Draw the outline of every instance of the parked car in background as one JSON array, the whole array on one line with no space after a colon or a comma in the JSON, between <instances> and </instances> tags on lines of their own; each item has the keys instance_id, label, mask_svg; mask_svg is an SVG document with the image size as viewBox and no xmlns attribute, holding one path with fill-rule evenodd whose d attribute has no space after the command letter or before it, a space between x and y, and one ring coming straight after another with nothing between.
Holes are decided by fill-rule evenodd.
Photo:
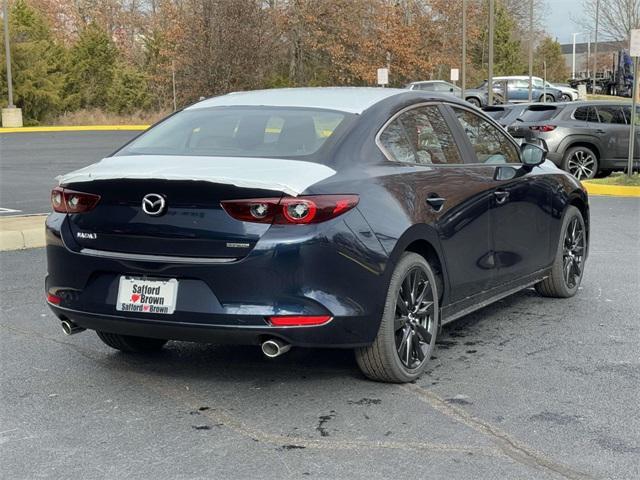
<instances>
[{"instance_id":1,"label":"parked car in background","mask_svg":"<svg viewBox=\"0 0 640 480\"><path fill-rule=\"evenodd\" d=\"M411 90L418 90L425 91L448 94L452 94L458 98L462 98L462 89L455 85L445 81L439 80L430 80L428 81L419 81L410 83L405 87ZM476 89L465 89L465 100L478 108L488 105L488 93L487 89L478 88ZM494 103L503 103L502 95L494 95Z\"/></svg>"},{"instance_id":2,"label":"parked car in background","mask_svg":"<svg viewBox=\"0 0 640 480\"><path fill-rule=\"evenodd\" d=\"M505 88L507 93L505 100L510 103L520 103L529 102L529 76L502 76L493 78L493 91L500 94L504 97ZM532 90L532 100L542 102L554 102L562 100L562 93L559 89L553 88L546 88L540 79L541 84L536 85L535 80ZM478 88L482 89L487 88L488 82L486 79Z\"/></svg>"},{"instance_id":3,"label":"parked car in background","mask_svg":"<svg viewBox=\"0 0 640 480\"><path fill-rule=\"evenodd\" d=\"M561 101L566 101L564 102L573 101L579 101L579 93L577 89L573 88L568 85L558 84L553 84L549 82L545 82L546 88L554 88L558 90L562 93ZM537 77L534 77L534 86L536 83L536 79L543 81Z\"/></svg>"},{"instance_id":4,"label":"parked car in background","mask_svg":"<svg viewBox=\"0 0 640 480\"><path fill-rule=\"evenodd\" d=\"M440 326L532 285L542 296L565 298L578 293L589 248L589 197L579 181L545 161L546 152L534 144L519 144L483 112L450 95L390 88L303 88L237 92L198 102L166 118L102 161L61 177L51 196L53 211L46 220L48 269L45 285L46 300L67 334L93 329L107 346L126 352L154 352L171 340L259 345L266 356L275 358L293 346L355 349L356 361L366 376L377 381L410 382L419 377L432 357Z\"/></svg>"},{"instance_id":5,"label":"parked car in background","mask_svg":"<svg viewBox=\"0 0 640 480\"><path fill-rule=\"evenodd\" d=\"M590 179L599 174L606 175L616 169L621 170L627 168L631 111L630 103L594 101L553 104L531 105L517 120L508 127L509 133L520 142L526 142L536 138L544 140L548 149L548 158L561 168L567 171L579 179ZM636 131L636 140L635 159L640 158L639 138L640 132Z\"/></svg>"}]
</instances>

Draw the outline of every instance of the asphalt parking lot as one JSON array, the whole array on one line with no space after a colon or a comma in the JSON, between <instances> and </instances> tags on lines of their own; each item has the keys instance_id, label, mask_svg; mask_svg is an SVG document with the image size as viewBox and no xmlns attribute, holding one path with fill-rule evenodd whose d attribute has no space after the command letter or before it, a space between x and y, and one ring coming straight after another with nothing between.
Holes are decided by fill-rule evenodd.
<instances>
[{"instance_id":1,"label":"asphalt parking lot","mask_svg":"<svg viewBox=\"0 0 640 480\"><path fill-rule=\"evenodd\" d=\"M55 180L55 176L83 167L100 160L141 132L137 131L84 131L82 132L49 132L0 134L0 176L2 183L0 190L0 216L45 213L50 211L50 189L57 184Z\"/></svg>"},{"instance_id":2,"label":"asphalt parking lot","mask_svg":"<svg viewBox=\"0 0 640 480\"><path fill-rule=\"evenodd\" d=\"M295 349L274 361L263 358L258 349L171 342L162 353L146 357L125 355L106 348L91 331L65 338L43 299L43 279L46 269L43 249L1 253L0 353L1 357L0 468L6 479L61 478L69 479L118 478L307 478L604 479L640 478L640 354L640 199L597 198L592 199L592 244L583 286L577 297L566 300L543 299L528 289L446 327L427 374L415 383L403 386L372 383L361 377L351 352Z\"/></svg>"}]
</instances>

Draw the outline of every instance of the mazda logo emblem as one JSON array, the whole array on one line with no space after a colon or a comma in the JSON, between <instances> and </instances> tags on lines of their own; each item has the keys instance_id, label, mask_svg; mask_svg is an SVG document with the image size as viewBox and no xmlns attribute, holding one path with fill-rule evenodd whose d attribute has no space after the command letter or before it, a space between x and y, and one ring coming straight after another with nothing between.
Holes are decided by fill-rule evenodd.
<instances>
[{"instance_id":1,"label":"mazda logo emblem","mask_svg":"<svg viewBox=\"0 0 640 480\"><path fill-rule=\"evenodd\" d=\"M151 193L144 196L142 202L142 208L145 213L151 216L158 216L165 212L166 203L165 199L162 195Z\"/></svg>"}]
</instances>

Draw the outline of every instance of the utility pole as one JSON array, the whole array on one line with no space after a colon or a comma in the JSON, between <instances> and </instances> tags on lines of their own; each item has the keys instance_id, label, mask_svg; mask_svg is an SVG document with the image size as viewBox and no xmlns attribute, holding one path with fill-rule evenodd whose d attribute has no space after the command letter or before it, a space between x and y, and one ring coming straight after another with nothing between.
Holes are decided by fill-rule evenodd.
<instances>
[{"instance_id":1,"label":"utility pole","mask_svg":"<svg viewBox=\"0 0 640 480\"><path fill-rule=\"evenodd\" d=\"M466 26L466 20L467 0L462 0L462 54L461 77L461 97L463 101L465 99L466 79L466 46L467 41Z\"/></svg>"},{"instance_id":2,"label":"utility pole","mask_svg":"<svg viewBox=\"0 0 640 480\"><path fill-rule=\"evenodd\" d=\"M7 77L8 93L8 108L15 108L13 101L13 88L12 81L11 60L11 56L9 38L9 30L8 7L8 0L3 0L3 11L4 33L5 52L6 60Z\"/></svg>"},{"instance_id":3,"label":"utility pole","mask_svg":"<svg viewBox=\"0 0 640 480\"><path fill-rule=\"evenodd\" d=\"M493 106L493 74L494 52L494 20L495 0L489 0L489 41L488 64L488 104Z\"/></svg>"},{"instance_id":4,"label":"utility pole","mask_svg":"<svg viewBox=\"0 0 640 480\"><path fill-rule=\"evenodd\" d=\"M529 76L528 97L528 101L532 103L533 92L532 87L533 65L533 14L534 0L530 0L529 9L529 47L528 70Z\"/></svg>"},{"instance_id":5,"label":"utility pole","mask_svg":"<svg viewBox=\"0 0 640 480\"><path fill-rule=\"evenodd\" d=\"M595 28L594 51L593 72L592 93L595 94L596 92L597 68L598 54L598 38L599 16L599 8L600 0L596 0L596 11Z\"/></svg>"}]
</instances>

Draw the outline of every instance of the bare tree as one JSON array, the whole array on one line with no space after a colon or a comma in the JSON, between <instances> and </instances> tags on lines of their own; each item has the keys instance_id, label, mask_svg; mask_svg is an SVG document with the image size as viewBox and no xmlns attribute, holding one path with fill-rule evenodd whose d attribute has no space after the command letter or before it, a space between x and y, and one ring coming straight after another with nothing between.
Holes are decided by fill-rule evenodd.
<instances>
[{"instance_id":1,"label":"bare tree","mask_svg":"<svg viewBox=\"0 0 640 480\"><path fill-rule=\"evenodd\" d=\"M631 30L640 28L640 0L600 0L599 23L599 37L604 39L629 41ZM587 30L595 30L596 8L597 0L583 0L583 5L584 15L582 20L576 22L578 25Z\"/></svg>"}]
</instances>

